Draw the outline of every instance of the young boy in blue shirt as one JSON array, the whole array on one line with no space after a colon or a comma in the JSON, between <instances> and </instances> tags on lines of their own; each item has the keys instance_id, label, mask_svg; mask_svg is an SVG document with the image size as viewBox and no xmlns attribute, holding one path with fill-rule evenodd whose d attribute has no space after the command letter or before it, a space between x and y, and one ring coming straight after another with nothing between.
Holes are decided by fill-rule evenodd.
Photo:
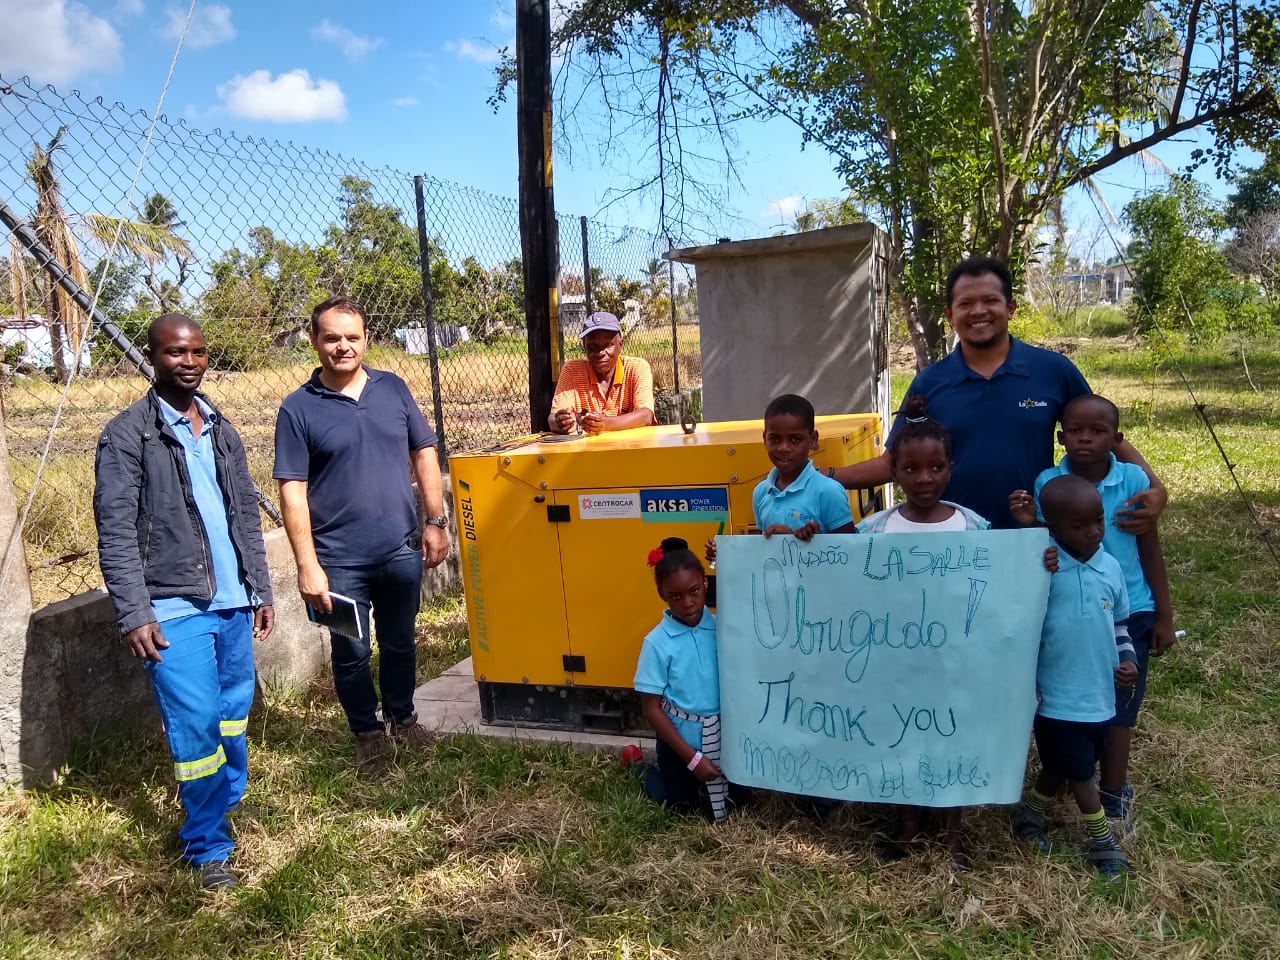
<instances>
[{"instance_id":1,"label":"young boy in blue shirt","mask_svg":"<svg viewBox=\"0 0 1280 960\"><path fill-rule=\"evenodd\" d=\"M1160 655L1174 643L1169 581L1157 530L1135 536L1116 527L1116 512L1131 498L1149 489L1151 483L1142 469L1119 461L1111 450L1121 439L1118 408L1110 401L1094 394L1073 398L1064 408L1058 440L1067 452L1059 464L1040 473L1034 487L1037 498L1048 480L1071 473L1092 483L1102 498L1106 525L1102 543L1105 550L1118 561L1125 576L1130 613L1128 629L1135 650L1138 673L1134 686L1116 689L1116 708L1101 766L1100 784L1102 804L1122 841L1137 834L1133 819L1133 790L1127 778L1131 736L1145 692L1150 654ZM1025 491L1015 491L1010 500L1011 513L1021 522L1028 525L1037 519L1033 502Z\"/></svg>"},{"instance_id":2,"label":"young boy in blue shirt","mask_svg":"<svg viewBox=\"0 0 1280 960\"><path fill-rule=\"evenodd\" d=\"M755 524L765 536L792 535L805 542L818 533L856 533L848 493L840 483L815 468L808 457L819 441L814 408L808 400L794 393L774 398L765 409L763 442L773 468L753 491L753 511ZM713 537L706 542L706 559L714 563L716 552Z\"/></svg>"},{"instance_id":3,"label":"young boy in blue shirt","mask_svg":"<svg viewBox=\"0 0 1280 960\"><path fill-rule=\"evenodd\" d=\"M1113 832L1092 777L1104 752L1115 708L1114 687L1133 688L1138 673L1135 654L1127 632L1128 596L1124 574L1118 562L1101 547L1105 522L1101 496L1089 481L1071 474L1050 479L1040 491L1040 505L1049 531L1059 548L1059 568L1051 581L1037 670L1038 706L1033 728L1042 769L1011 824L1014 835L1047 853L1051 847L1044 825L1045 812L1064 781L1068 784L1089 832L1088 860L1102 876L1118 880L1128 869L1128 862Z\"/></svg>"}]
</instances>

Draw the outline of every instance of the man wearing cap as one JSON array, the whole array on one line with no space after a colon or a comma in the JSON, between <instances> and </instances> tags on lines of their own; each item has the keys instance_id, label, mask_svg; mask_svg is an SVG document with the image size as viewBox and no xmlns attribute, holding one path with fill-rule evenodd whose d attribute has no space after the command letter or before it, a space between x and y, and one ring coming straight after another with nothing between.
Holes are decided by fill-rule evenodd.
<instances>
[{"instance_id":1,"label":"man wearing cap","mask_svg":"<svg viewBox=\"0 0 1280 960\"><path fill-rule=\"evenodd\" d=\"M585 359L572 359L565 363L558 378L549 419L550 430L555 433L566 434L579 427L588 435L655 424L653 382L650 366L644 359L622 355L622 328L617 316L608 312L596 312L587 317L582 334Z\"/></svg>"}]
</instances>

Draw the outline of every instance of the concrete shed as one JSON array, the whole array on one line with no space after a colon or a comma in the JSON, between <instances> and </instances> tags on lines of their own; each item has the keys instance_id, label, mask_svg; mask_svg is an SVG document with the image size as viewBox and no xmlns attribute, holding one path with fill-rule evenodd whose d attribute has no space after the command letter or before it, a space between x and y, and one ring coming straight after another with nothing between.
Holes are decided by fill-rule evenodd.
<instances>
[{"instance_id":1,"label":"concrete shed","mask_svg":"<svg viewBox=\"0 0 1280 960\"><path fill-rule=\"evenodd\" d=\"M810 399L819 415L858 412L879 412L886 423L890 408L888 357L888 316L884 234L871 224L863 223L782 236L713 244L669 251L666 258L695 265L701 336L704 416L708 420L758 419L770 399L782 393L798 393Z\"/></svg>"}]
</instances>

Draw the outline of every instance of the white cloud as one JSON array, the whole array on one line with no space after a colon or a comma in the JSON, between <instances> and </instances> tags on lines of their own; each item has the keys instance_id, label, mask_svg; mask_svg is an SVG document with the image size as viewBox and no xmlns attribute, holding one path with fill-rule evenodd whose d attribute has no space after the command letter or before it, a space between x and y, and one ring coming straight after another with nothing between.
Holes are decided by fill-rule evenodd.
<instances>
[{"instance_id":1,"label":"white cloud","mask_svg":"<svg viewBox=\"0 0 1280 960\"><path fill-rule=\"evenodd\" d=\"M477 43L467 39L445 43L445 49L456 54L459 59L471 60L484 65L492 65L498 63L502 54L502 47L489 43ZM514 43L513 39L505 46L509 47Z\"/></svg>"},{"instance_id":2,"label":"white cloud","mask_svg":"<svg viewBox=\"0 0 1280 960\"><path fill-rule=\"evenodd\" d=\"M393 105L398 108L410 108L418 106L419 102L416 97L410 96L403 96L397 98L393 101Z\"/></svg>"},{"instance_id":3,"label":"white cloud","mask_svg":"<svg viewBox=\"0 0 1280 960\"><path fill-rule=\"evenodd\" d=\"M802 197L793 195L769 202L767 209L761 212L759 216L788 222L793 221L795 217L805 206L805 202Z\"/></svg>"},{"instance_id":4,"label":"white cloud","mask_svg":"<svg viewBox=\"0 0 1280 960\"><path fill-rule=\"evenodd\" d=\"M64 84L82 74L114 70L121 66L121 37L106 20L92 15L82 4L60 0L0 0L0 71L12 78L26 74L41 82Z\"/></svg>"},{"instance_id":5,"label":"white cloud","mask_svg":"<svg viewBox=\"0 0 1280 960\"><path fill-rule=\"evenodd\" d=\"M238 75L217 89L218 97L232 114L246 118L279 122L306 122L347 119L345 96L336 82L321 79L313 81L306 69L294 69L273 78L268 70L258 70L246 76Z\"/></svg>"},{"instance_id":6,"label":"white cloud","mask_svg":"<svg viewBox=\"0 0 1280 960\"><path fill-rule=\"evenodd\" d=\"M231 40L237 35L231 20L231 8L221 5L197 5L186 35L185 45L194 48L209 48ZM164 36L175 41L181 36L187 15L186 10L171 6L166 9L166 22L161 31Z\"/></svg>"},{"instance_id":7,"label":"white cloud","mask_svg":"<svg viewBox=\"0 0 1280 960\"><path fill-rule=\"evenodd\" d=\"M144 4L143 0L117 0L114 8L117 15L121 17L132 17L140 15L144 10Z\"/></svg>"},{"instance_id":8,"label":"white cloud","mask_svg":"<svg viewBox=\"0 0 1280 960\"><path fill-rule=\"evenodd\" d=\"M380 47L385 41L381 38L374 38L361 36L346 28L324 19L312 29L312 38L337 46L345 57L352 61L359 61Z\"/></svg>"}]
</instances>

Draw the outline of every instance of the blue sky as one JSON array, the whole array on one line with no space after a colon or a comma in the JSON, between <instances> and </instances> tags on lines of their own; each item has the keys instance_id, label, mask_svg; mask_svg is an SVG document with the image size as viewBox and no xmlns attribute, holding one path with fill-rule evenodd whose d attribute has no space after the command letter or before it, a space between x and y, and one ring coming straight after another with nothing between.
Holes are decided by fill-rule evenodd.
<instances>
[{"instance_id":1,"label":"blue sky","mask_svg":"<svg viewBox=\"0 0 1280 960\"><path fill-rule=\"evenodd\" d=\"M327 149L373 164L424 173L507 197L517 195L515 110L510 102L495 112L485 102L493 90L498 50L514 40L513 4L483 0L345 3L276 1L249 3L199 3L165 101L164 112L202 130L214 128ZM151 112L160 94L187 5L159 0L0 0L0 74L31 78ZM734 187L721 222L704 224L706 231L741 237L770 233L786 222L804 199L837 196L841 186L824 151L800 148L799 136L780 121L742 129L742 187ZM556 208L565 213L595 215L613 187L626 187L628 173L602 166L593 151L578 149L556 157ZM617 205L600 215L607 222L652 227L657 216L651 204Z\"/></svg>"},{"instance_id":2,"label":"blue sky","mask_svg":"<svg viewBox=\"0 0 1280 960\"><path fill-rule=\"evenodd\" d=\"M378 165L427 174L504 196L517 195L515 111L509 102L495 113L487 104L499 50L514 40L513 3L496 0L387 0L362 3L231 0L198 4L163 110L199 129L213 128L326 149ZM188 4L159 0L0 0L0 72L10 78L22 75L151 112L159 97ZM775 233L807 200L839 196L841 185L825 152L813 147L802 151L798 134L786 121L740 126L741 186L733 185L721 215L703 220L706 233L740 238ZM556 206L563 213L596 215L612 188L627 187L629 171L602 165L595 150L559 151L556 167ZM1101 176L1108 201L1117 213L1136 192L1159 185L1162 176L1133 163ZM600 218L651 229L657 222L652 203L630 203L609 208ZM1067 204L1081 232L1098 230L1092 202L1077 195ZM1191 145L1178 144L1161 151L1166 163L1183 164Z\"/></svg>"}]
</instances>

